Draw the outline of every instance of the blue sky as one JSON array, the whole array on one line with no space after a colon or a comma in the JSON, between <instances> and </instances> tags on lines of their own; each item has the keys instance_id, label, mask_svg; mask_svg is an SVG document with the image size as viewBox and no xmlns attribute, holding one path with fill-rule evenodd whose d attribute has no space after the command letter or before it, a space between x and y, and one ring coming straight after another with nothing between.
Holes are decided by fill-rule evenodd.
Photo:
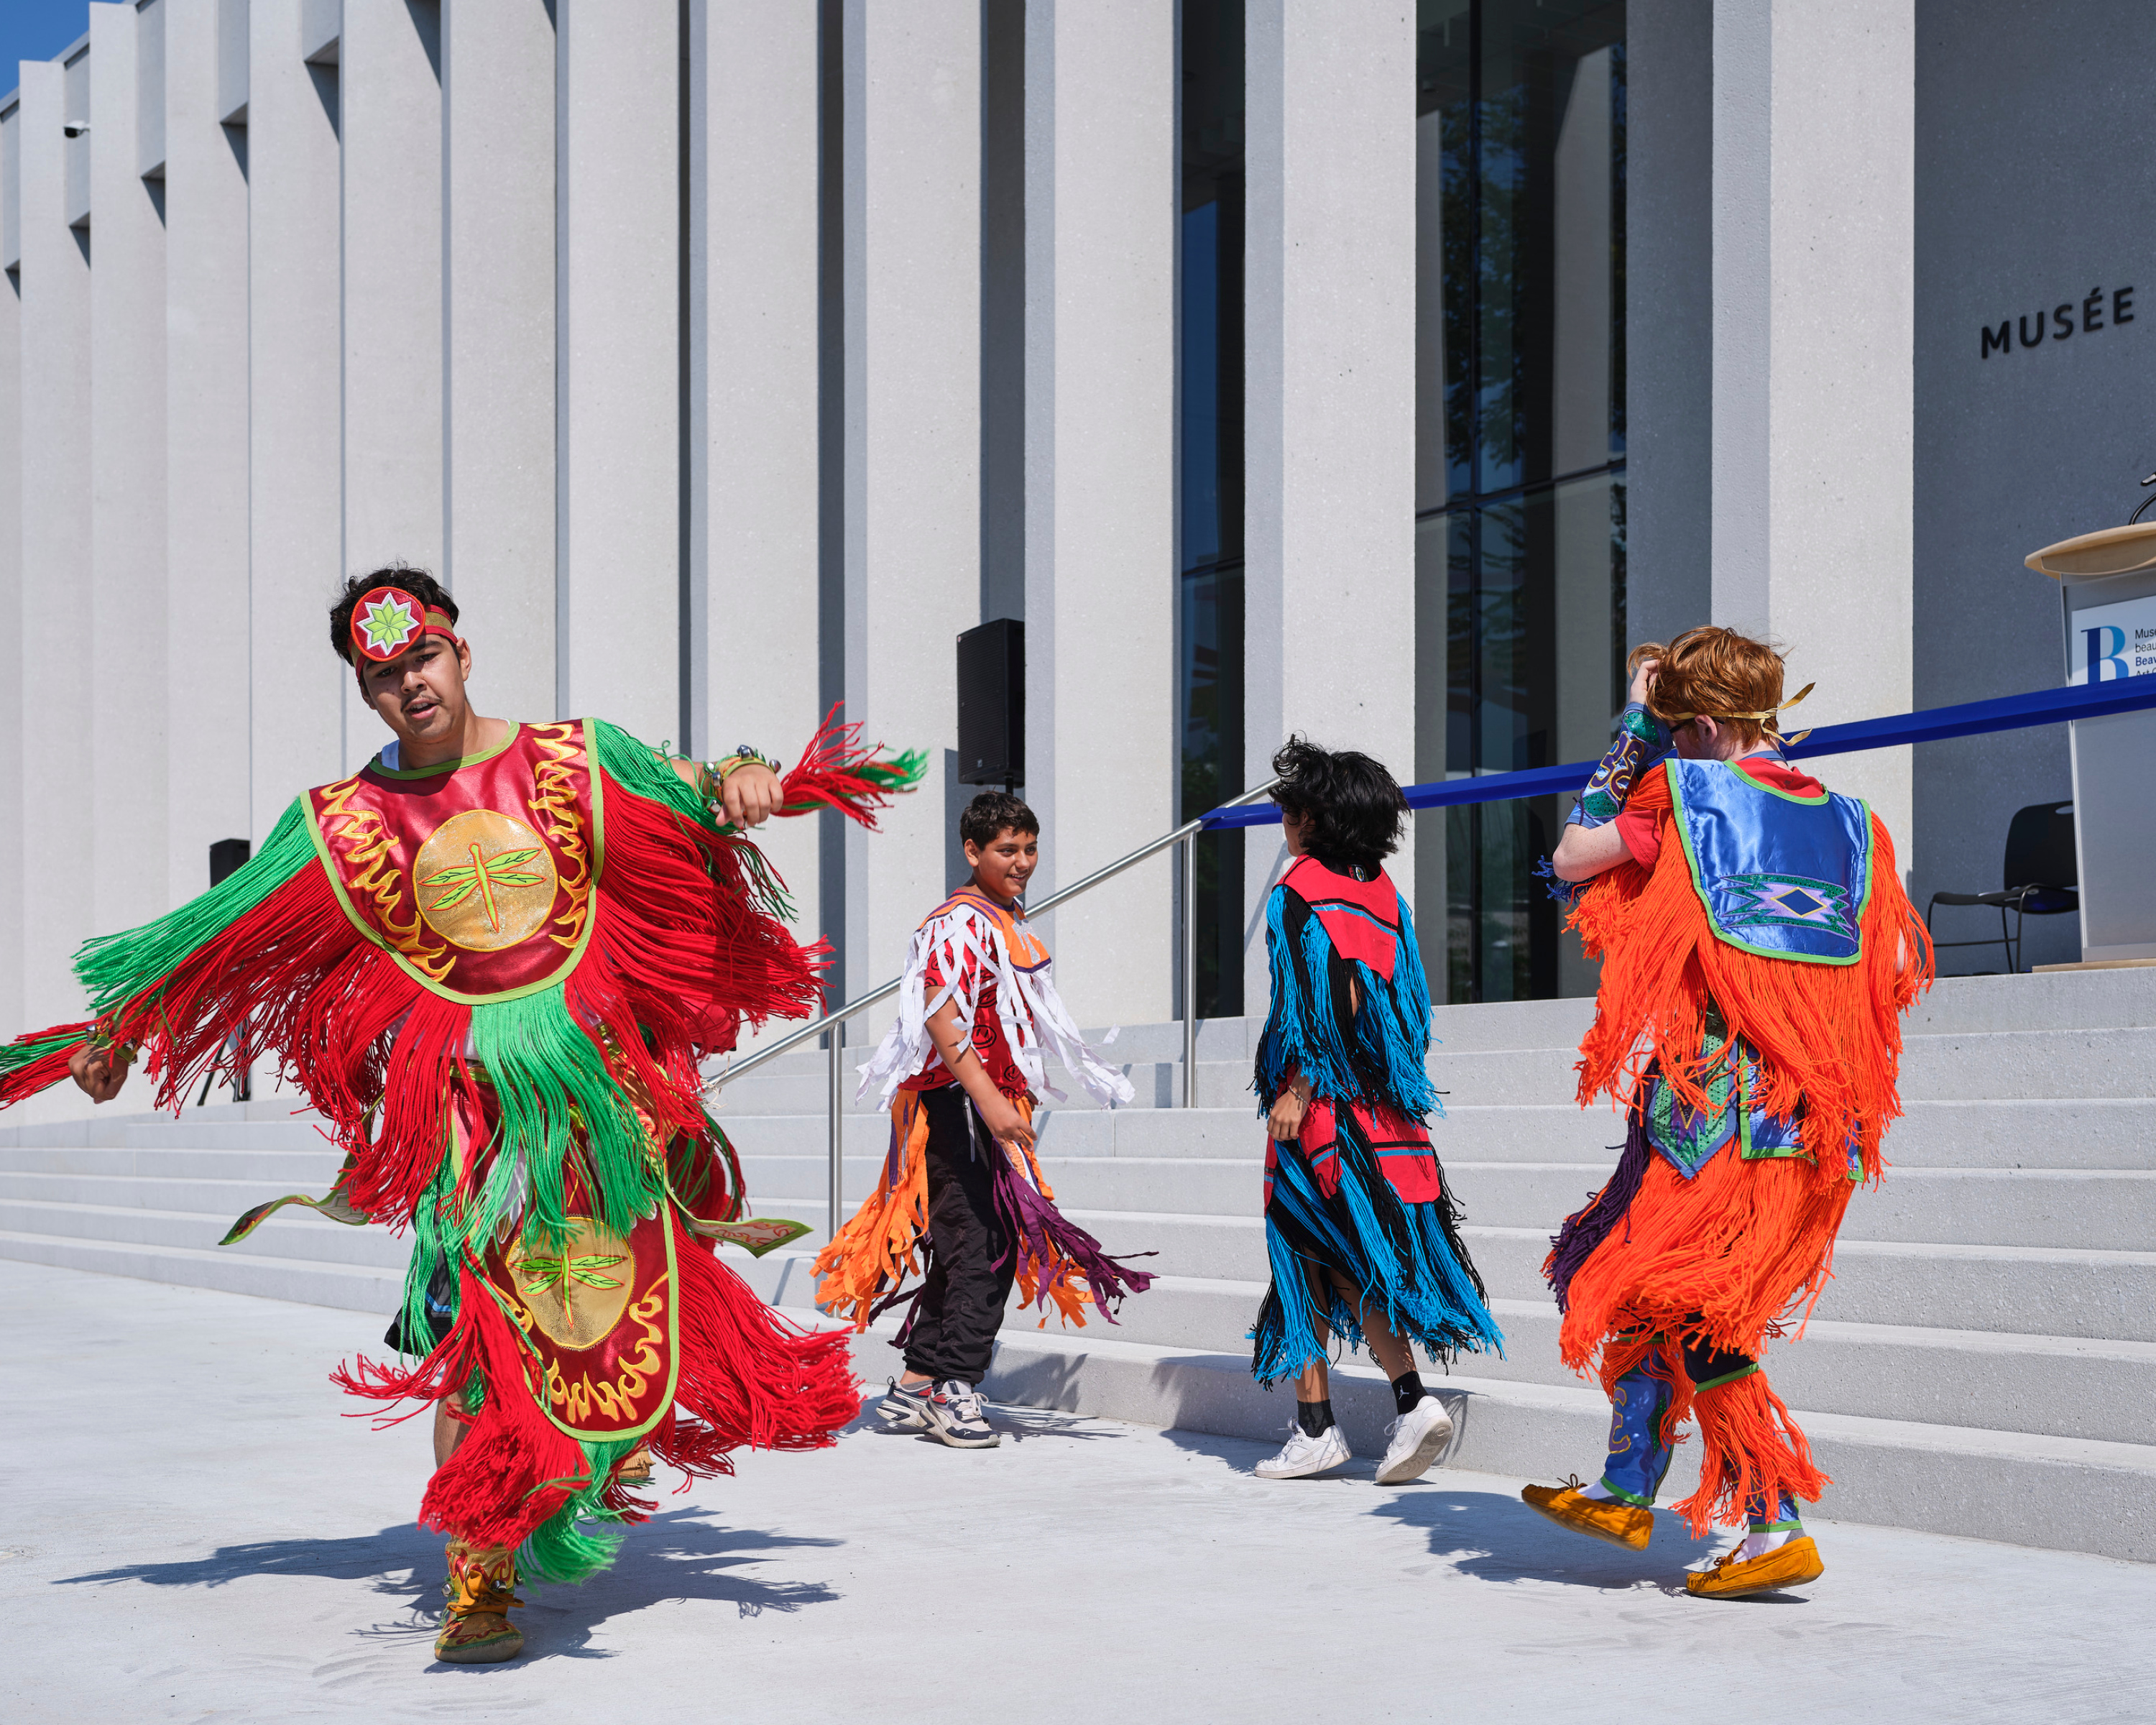
<instances>
[{"instance_id":1,"label":"blue sky","mask_svg":"<svg viewBox=\"0 0 2156 1725\"><path fill-rule=\"evenodd\" d=\"M21 59L50 59L88 30L88 0L0 0L0 94L15 88L18 80L17 64Z\"/></svg>"}]
</instances>

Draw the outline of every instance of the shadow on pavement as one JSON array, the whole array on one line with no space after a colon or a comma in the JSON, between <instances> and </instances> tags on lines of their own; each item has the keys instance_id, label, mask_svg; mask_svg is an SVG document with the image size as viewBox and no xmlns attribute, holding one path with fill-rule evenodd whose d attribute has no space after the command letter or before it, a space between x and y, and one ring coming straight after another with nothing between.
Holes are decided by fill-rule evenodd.
<instances>
[{"instance_id":1,"label":"shadow on pavement","mask_svg":"<svg viewBox=\"0 0 2156 1725\"><path fill-rule=\"evenodd\" d=\"M1086 1443L1124 1437L1125 1432L1117 1425L1096 1418L1050 1408L1015 1404L984 1395L983 1405L991 1425L1009 1440L1020 1443L1049 1437ZM864 1435L877 1438L932 1443L938 1441L924 1430L896 1430L886 1425L875 1410L879 1396L865 1403L863 1413L840 1430L840 1436Z\"/></svg>"},{"instance_id":2,"label":"shadow on pavement","mask_svg":"<svg viewBox=\"0 0 2156 1725\"><path fill-rule=\"evenodd\" d=\"M1721 1540L1692 1542L1677 1517L1659 1515L1650 1548L1636 1553L1569 1532L1549 1522L1508 1493L1460 1489L1435 1474L1384 1495L1373 1512L1424 1532L1430 1553L1456 1572L1496 1583L1534 1580L1605 1589L1656 1589L1668 1594L1684 1595L1686 1573L1721 1548ZM1760 1599L1795 1604L1794 1595L1760 1595Z\"/></svg>"},{"instance_id":3,"label":"shadow on pavement","mask_svg":"<svg viewBox=\"0 0 2156 1725\"><path fill-rule=\"evenodd\" d=\"M578 1587L520 1581L526 1606L515 1620L527 1638L521 1665L545 1657L609 1658L610 1651L590 1645L595 1632L610 1619L664 1602L706 1600L733 1603L742 1618L836 1601L839 1593L823 1582L764 1582L742 1572L743 1567L791 1549L834 1548L844 1540L721 1527L700 1509L662 1512L630 1528L613 1567ZM223 1547L202 1558L126 1565L55 1580L55 1586L135 1581L153 1586L213 1588L256 1578L310 1578L371 1583L376 1598L398 1602L402 1619L355 1626L355 1635L397 1640L433 1632L442 1595L442 1538L406 1524L343 1539L290 1539Z\"/></svg>"}]
</instances>

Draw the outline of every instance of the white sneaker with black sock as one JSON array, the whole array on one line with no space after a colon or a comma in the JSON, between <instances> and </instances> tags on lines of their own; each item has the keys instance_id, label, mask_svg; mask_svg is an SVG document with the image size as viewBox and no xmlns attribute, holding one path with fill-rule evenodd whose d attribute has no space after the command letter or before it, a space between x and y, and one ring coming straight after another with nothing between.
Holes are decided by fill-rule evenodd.
<instances>
[{"instance_id":1,"label":"white sneaker with black sock","mask_svg":"<svg viewBox=\"0 0 2156 1725\"><path fill-rule=\"evenodd\" d=\"M1276 1455L1259 1463L1255 1471L1259 1478L1285 1479L1310 1476L1324 1472L1352 1460L1352 1452L1337 1423L1329 1425L1315 1438L1303 1430L1299 1422L1291 1425L1288 1441Z\"/></svg>"},{"instance_id":2,"label":"white sneaker with black sock","mask_svg":"<svg viewBox=\"0 0 2156 1725\"><path fill-rule=\"evenodd\" d=\"M1426 1392L1414 1407L1394 1419L1387 1426L1388 1446L1376 1472L1376 1483L1382 1485L1404 1483L1416 1479L1430 1469L1451 1435L1454 1425L1450 1415L1437 1396Z\"/></svg>"}]
</instances>

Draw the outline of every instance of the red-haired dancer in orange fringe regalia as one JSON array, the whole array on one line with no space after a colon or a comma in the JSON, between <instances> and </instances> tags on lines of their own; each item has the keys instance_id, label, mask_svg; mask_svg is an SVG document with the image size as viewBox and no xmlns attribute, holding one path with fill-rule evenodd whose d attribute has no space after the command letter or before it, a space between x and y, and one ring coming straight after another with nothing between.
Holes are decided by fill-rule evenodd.
<instances>
[{"instance_id":1,"label":"red-haired dancer in orange fringe regalia","mask_svg":"<svg viewBox=\"0 0 2156 1725\"><path fill-rule=\"evenodd\" d=\"M1574 1530L1641 1549L1681 1422L1696 1419L1702 1443L1699 1486L1675 1507L1701 1538L1716 1524L1748 1524L1746 1538L1686 1584L1694 1594L1727 1598L1810 1582L1824 1569L1796 1506L1816 1499L1827 1479L1760 1366L1765 1341L1804 1322L1829 1276L1835 1238L1853 1190L1881 1173L1881 1135L1898 1112L1899 1016L1931 978L1930 945L1903 892L1890 834L1862 801L1832 793L1784 759L1777 714L1809 694L1783 700L1783 661L1769 647L1721 628L1702 628L1633 654L1632 701L1553 858L1555 875L1577 886L1570 923L1602 966L1597 1015L1578 1064L1582 1104L1607 1095L1626 1108L1628 1139L1612 1179L1563 1228L1546 1268L1563 1312L1560 1350L1575 1371L1595 1365L1614 1406L1609 1457L1594 1484L1525 1489L1529 1505Z\"/></svg>"},{"instance_id":2,"label":"red-haired dancer in orange fringe regalia","mask_svg":"<svg viewBox=\"0 0 2156 1725\"><path fill-rule=\"evenodd\" d=\"M331 614L331 640L397 740L362 771L298 797L248 863L207 894L146 927L91 941L76 959L94 1015L0 1048L0 1105L70 1076L99 1102L115 1096L138 1052L171 1108L211 1072L236 1075L266 1055L323 1117L346 1161L331 1195L261 1204L235 1224L228 1244L292 1201L351 1224L379 1222L415 1235L403 1312L388 1338L406 1363L357 1362L335 1376L356 1395L434 1405L436 1463L419 1520L449 1534L448 1604L435 1652L448 1662L494 1662L521 1649L509 1614L520 1564L548 1579L579 1580L610 1561L620 1523L643 1519L654 1455L691 1477L730 1472L735 1447L819 1448L859 1410L844 1332L804 1332L773 1313L714 1253L719 1239L765 1250L806 1229L748 1217L734 1153L701 1105L701 1063L733 1047L741 1025L814 1010L824 957L786 932L783 888L742 832L771 815L834 807L857 819L919 777L916 759L884 760L828 728L787 773L747 747L704 765L675 758L597 719L522 725L477 716L465 696L473 659L449 595L423 572L393 568L352 580Z\"/></svg>"}]
</instances>

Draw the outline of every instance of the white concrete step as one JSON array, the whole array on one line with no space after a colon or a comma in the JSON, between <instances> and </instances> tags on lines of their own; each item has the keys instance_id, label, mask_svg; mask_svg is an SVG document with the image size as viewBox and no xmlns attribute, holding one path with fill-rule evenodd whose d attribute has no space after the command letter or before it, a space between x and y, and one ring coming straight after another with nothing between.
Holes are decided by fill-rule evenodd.
<instances>
[{"instance_id":1,"label":"white concrete step","mask_svg":"<svg viewBox=\"0 0 2156 1725\"><path fill-rule=\"evenodd\" d=\"M2156 1560L2156 1445L1871 1418L1798 1409L1818 1463L1833 1477L1818 1515L2146 1561ZM1283 1384L1268 1394L1250 1379L1246 1355L1151 1346L1087 1332L1070 1335L1006 1327L984 1389L992 1399L1250 1439L1278 1440L1292 1419L1292 1389ZM1519 1383L1461 1373L1434 1383L1453 1414L1455 1434L1441 1464L1554 1481L1598 1472L1607 1443L1608 1403L1589 1388ZM1358 1455L1379 1454L1393 1404L1380 1373L1352 1363L1334 1370L1332 1404ZM855 1343L856 1367L871 1383L896 1372L899 1358L874 1330ZM1680 1446L1661 1500L1671 1503L1693 1489L1699 1458L1697 1438ZM1663 1517L1658 1538L1681 1538L1681 1526Z\"/></svg>"},{"instance_id":2,"label":"white concrete step","mask_svg":"<svg viewBox=\"0 0 2156 1725\"><path fill-rule=\"evenodd\" d=\"M1906 1101L1966 1101L2059 1097L2147 1099L2156 1096L2156 1025L1907 1034L1900 1071L1900 1091ZM1430 1055L1427 1070L1449 1106L1553 1105L1577 1099L1576 1043L1508 1048L1438 1046ZM823 1074L763 1070L732 1082L721 1091L721 1116L821 1113L829 1090ZM1249 1064L1200 1059L1196 1095L1201 1107L1255 1109ZM1182 1101L1177 1062L1134 1062L1123 1068L1138 1092L1131 1107L1168 1110ZM1098 1106L1081 1090L1058 1079L1070 1096L1063 1106L1080 1111ZM849 1085L847 1111L876 1112L874 1096L855 1099Z\"/></svg>"},{"instance_id":3,"label":"white concrete step","mask_svg":"<svg viewBox=\"0 0 2156 1725\"><path fill-rule=\"evenodd\" d=\"M379 1226L356 1226L338 1223L295 1208L278 1213L241 1241L223 1248L218 1246L233 1219L206 1213L151 1208L18 1199L0 1189L0 1230L18 1234L54 1235L156 1247L221 1250L226 1253L388 1270L401 1276L410 1251L410 1239Z\"/></svg>"},{"instance_id":4,"label":"white concrete step","mask_svg":"<svg viewBox=\"0 0 2156 1725\"><path fill-rule=\"evenodd\" d=\"M822 1070L782 1070L782 1062L727 1083L717 1094L715 1111L721 1120L766 1114L814 1114L821 1117L828 1094L828 1081ZM1218 1061L1200 1058L1198 1099L1201 1106L1255 1110L1251 1064L1246 1060ZM1173 1109L1182 1102L1179 1060L1119 1064L1137 1093L1127 1107L1139 1110ZM1048 1081L1065 1093L1065 1101L1051 1106L1079 1112L1101 1108L1074 1078L1050 1063ZM882 1117L875 1095L856 1096L854 1080L849 1077L844 1092L844 1112Z\"/></svg>"},{"instance_id":5,"label":"white concrete step","mask_svg":"<svg viewBox=\"0 0 2156 1725\"><path fill-rule=\"evenodd\" d=\"M1928 1327L2156 1342L2156 1251L2109 1251L1842 1240L1836 1247L1833 1275L1816 1310L1820 1317L1841 1322L1895 1323ZM1550 1297L1542 1274L1552 1230L1487 1228L1471 1223L1461 1229L1463 1239L1493 1297L1543 1301Z\"/></svg>"},{"instance_id":6,"label":"white concrete step","mask_svg":"<svg viewBox=\"0 0 2156 1725\"><path fill-rule=\"evenodd\" d=\"M2145 1099L2156 1096L2156 1026L2063 1029L2030 1029L1906 1034L1898 1087L1904 1100L1959 1101L2057 1097ZM1445 1047L1430 1055L1429 1070L1449 1105L1560 1104L1577 1099L1576 1050L1567 1046L1461 1051Z\"/></svg>"},{"instance_id":7,"label":"white concrete step","mask_svg":"<svg viewBox=\"0 0 2156 1725\"><path fill-rule=\"evenodd\" d=\"M324 1195L334 1181L343 1158L326 1146L313 1150L245 1146L213 1147L192 1144L172 1147L130 1147L54 1145L0 1147L0 1175L74 1173L102 1177L239 1180L280 1186L281 1191L310 1190L316 1196Z\"/></svg>"},{"instance_id":8,"label":"white concrete step","mask_svg":"<svg viewBox=\"0 0 2156 1725\"><path fill-rule=\"evenodd\" d=\"M1943 978L1921 997L1903 1020L1905 1035L1958 1034L2036 1029L2053 1031L2156 1026L2156 971L2143 970ZM1591 998L1435 1007L1432 1034L1450 1051L1576 1047L1594 1016ZM1245 1032L1245 1045L1255 1050L1255 1029ZM1209 1057L1210 1045L1201 1045L1201 1057Z\"/></svg>"},{"instance_id":9,"label":"white concrete step","mask_svg":"<svg viewBox=\"0 0 2156 1725\"><path fill-rule=\"evenodd\" d=\"M152 1135L146 1142L176 1142L163 1135L177 1132L182 1141L194 1137L210 1143L228 1127L243 1127L250 1133L248 1141L270 1147L305 1147L324 1142L321 1120L297 1098L288 1094L274 1094L244 1105L224 1102L185 1108L175 1113L150 1109L150 1089L138 1081L126 1092L126 1100L98 1109L80 1118L25 1122L11 1115L0 1115L0 1146L63 1144L125 1146L137 1132Z\"/></svg>"},{"instance_id":10,"label":"white concrete step","mask_svg":"<svg viewBox=\"0 0 2156 1725\"><path fill-rule=\"evenodd\" d=\"M305 1259L275 1258L223 1249L143 1245L64 1235L0 1231L0 1257L133 1278L386 1315L395 1312L401 1301L402 1274L390 1270Z\"/></svg>"},{"instance_id":11,"label":"white concrete step","mask_svg":"<svg viewBox=\"0 0 2156 1725\"><path fill-rule=\"evenodd\" d=\"M2156 1399L2156 1343L1814 1320L1799 1342L1771 1345L1764 1363L1779 1394L1791 1404L1824 1412L2126 1442L2146 1440ZM1091 1313L1083 1331L1126 1343L1248 1353L1247 1336L1266 1291L1263 1282L1163 1276L1145 1293L1127 1299L1111 1322ZM1558 1314L1547 1296L1538 1300L1494 1299L1491 1309L1506 1336L1504 1355L1461 1355L1453 1370L1481 1378L1558 1385L1578 1383L1558 1357ZM805 1308L814 1300L808 1255L780 1282L762 1265L757 1269L787 1304ZM1039 1327L1042 1314L1014 1301L1005 1333L1024 1333ZM1063 1334L1060 1318L1050 1313L1047 1329Z\"/></svg>"},{"instance_id":12,"label":"white concrete step","mask_svg":"<svg viewBox=\"0 0 2156 1725\"><path fill-rule=\"evenodd\" d=\"M1894 1242L1843 1242L1836 1253L1835 1272L1816 1308L1815 1319L1851 1326L1880 1325L1964 1332L2156 1343L2156 1252L2109 1253L1954 1246ZM1264 1290L1262 1260L1251 1266L1249 1278L1192 1276L1155 1257L1133 1260L1163 1279L1145 1299L1127 1307L1145 1327L1161 1286L1209 1292L1221 1302L1205 1307L1207 1328L1181 1327L1150 1339L1215 1348L1238 1346ZM1541 1269L1549 1247L1547 1232L1467 1227L1462 1235L1493 1300L1555 1314Z\"/></svg>"},{"instance_id":13,"label":"white concrete step","mask_svg":"<svg viewBox=\"0 0 2156 1725\"><path fill-rule=\"evenodd\" d=\"M1888 1132L1885 1154L1897 1167L2156 1168L2156 1098L2061 1099L1913 1102ZM1050 1106L1035 1117L1043 1153L1060 1157L1086 1156L1221 1158L1263 1155L1263 1125L1253 1104L1229 1108L1083 1110ZM1584 1110L1568 1101L1523 1105L1452 1104L1432 1127L1434 1142L1443 1160L1614 1163L1625 1132L1623 1119L1606 1106ZM828 1125L822 1111L803 1114L723 1114L721 1122L744 1158L827 1156ZM880 1159L888 1141L888 1122L881 1116L851 1114L844 1119L847 1159ZM10 1166L10 1152L0 1147L0 1168Z\"/></svg>"},{"instance_id":14,"label":"white concrete step","mask_svg":"<svg viewBox=\"0 0 2156 1725\"><path fill-rule=\"evenodd\" d=\"M2149 1434L2148 1409L2156 1404L2156 1344L1814 1321L1800 1343L1770 1348L1765 1365L1784 1399L1819 1411L2129 1442L2143 1440ZM1265 1290L1260 1284L1163 1279L1125 1304L1112 1326L1089 1318L1087 1328L1122 1343L1212 1350L1240 1340L1256 1316ZM1547 1301L1493 1301L1493 1312L1506 1335L1505 1356L1461 1356L1454 1371L1486 1378L1561 1385L1579 1382L1558 1361L1558 1315ZM1035 1327L1039 1314L1014 1311L1009 1324L1018 1333Z\"/></svg>"},{"instance_id":15,"label":"white concrete step","mask_svg":"<svg viewBox=\"0 0 2156 1725\"><path fill-rule=\"evenodd\" d=\"M2016 1168L2027 1167L2156 1169L2156 1099L2143 1097L2089 1099L2061 1097L1982 1101L1915 1101L1888 1130L1883 1151L1891 1167ZM1625 1135L1624 1118L1605 1106L1585 1110L1567 1102L1506 1106L1450 1105L1444 1121L1432 1124L1434 1141L1444 1161L1613 1162ZM1236 1117L1245 1137L1259 1130L1254 1114Z\"/></svg>"},{"instance_id":16,"label":"white concrete step","mask_svg":"<svg viewBox=\"0 0 2156 1725\"><path fill-rule=\"evenodd\" d=\"M1899 1168L1881 1184L1854 1192L1841 1230L1841 1240L2132 1251L2156 1236L2156 1172L2128 1170ZM1144 1233L1186 1273L1203 1276L1257 1274L1261 1194L1256 1163L1181 1159L1151 1164L1106 1158L1049 1163L1044 1168L1064 1209L1101 1236L1128 1242ZM1470 1223L1482 1226L1538 1230L1547 1238L1607 1179L1609 1168L1574 1164L1453 1163L1445 1173ZM751 1182L751 1196L760 1209L823 1226L823 1170L803 1161L796 1166L808 1190L772 1190L787 1181ZM81 1176L5 1176L24 1195L98 1202ZM1247 1233L1233 1262L1217 1258L1217 1244L1223 1229ZM875 1176L856 1177L849 1163L846 1197L851 1204L865 1194ZM1164 1200L1178 1207L1155 1210L1141 1207ZM167 1198L143 1200L180 1207Z\"/></svg>"}]
</instances>

